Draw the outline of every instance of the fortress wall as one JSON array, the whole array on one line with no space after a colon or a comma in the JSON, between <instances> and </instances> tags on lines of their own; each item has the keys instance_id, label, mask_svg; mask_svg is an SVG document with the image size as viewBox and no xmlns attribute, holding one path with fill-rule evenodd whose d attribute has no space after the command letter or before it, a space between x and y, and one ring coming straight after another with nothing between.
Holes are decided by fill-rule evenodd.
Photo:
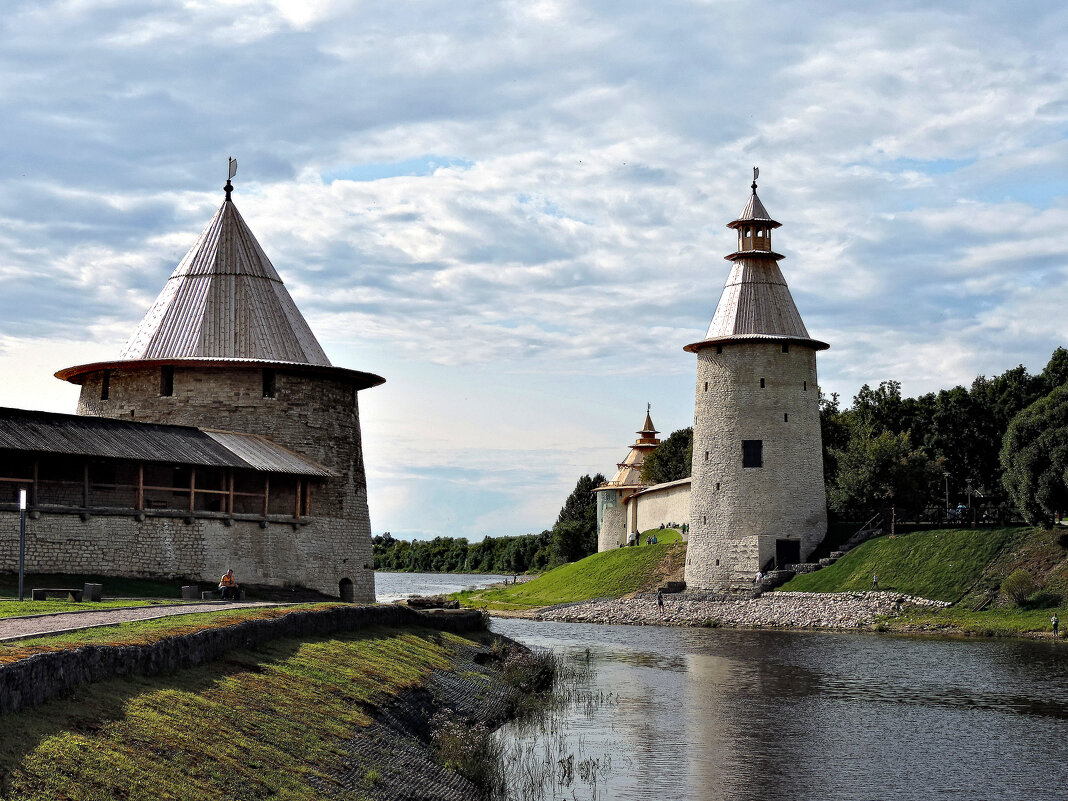
<instances>
[{"instance_id":1,"label":"fortress wall","mask_svg":"<svg viewBox=\"0 0 1068 801\"><path fill-rule=\"evenodd\" d=\"M692 586L725 589L752 585L752 577L775 553L775 540L780 538L800 540L801 559L805 559L825 536L827 524L816 372L816 353L810 348L791 343L789 353L782 353L780 343L725 343L721 355L713 345L698 352L689 543L685 579ZM742 440L763 441L763 468L742 468Z\"/></svg>"},{"instance_id":2,"label":"fortress wall","mask_svg":"<svg viewBox=\"0 0 1068 801\"><path fill-rule=\"evenodd\" d=\"M79 401L78 414L260 434L340 473L338 479L325 479L317 486L312 503L314 522L297 530L285 526L287 541L278 540L279 552L273 557L258 549L264 560L258 572L280 577L263 583L282 583L282 559L294 560L286 575L303 585L336 595L341 578L350 578L354 584L357 601L374 600L373 571L362 566L374 566L356 388L342 376L324 375L295 368L276 368L276 397L264 398L261 366L176 366L174 371L173 396L160 397L160 368L136 367L111 371L108 401L100 399L102 374L87 375ZM214 564L239 555L244 543L235 537L235 527L205 523L202 534L204 559ZM249 574L257 572L255 563L248 561ZM160 526L159 531L172 531L168 526ZM214 575L214 565L207 572Z\"/></svg>"},{"instance_id":3,"label":"fortress wall","mask_svg":"<svg viewBox=\"0 0 1068 801\"><path fill-rule=\"evenodd\" d=\"M672 522L681 524L689 521L691 488L689 483L673 483L651 487L629 502L637 505L637 532L641 532Z\"/></svg>"},{"instance_id":4,"label":"fortress wall","mask_svg":"<svg viewBox=\"0 0 1068 801\"><path fill-rule=\"evenodd\" d=\"M37 519L27 519L26 570L31 573L77 573L154 578L192 578L213 583L230 567L241 583L282 586L296 583L336 597L340 578L347 577L353 581L358 601L374 601L374 571L364 569L358 549L346 549L342 538L343 522L333 519L315 519L295 530L291 523L267 522L265 529L256 521L235 520L228 527L222 519L193 518L189 523L178 517L148 517L140 522L130 516L94 515L83 521L78 515L41 512ZM17 535L0 538L0 572L18 571L19 543ZM19 512L0 511L0 525L6 532L19 532Z\"/></svg>"}]
</instances>

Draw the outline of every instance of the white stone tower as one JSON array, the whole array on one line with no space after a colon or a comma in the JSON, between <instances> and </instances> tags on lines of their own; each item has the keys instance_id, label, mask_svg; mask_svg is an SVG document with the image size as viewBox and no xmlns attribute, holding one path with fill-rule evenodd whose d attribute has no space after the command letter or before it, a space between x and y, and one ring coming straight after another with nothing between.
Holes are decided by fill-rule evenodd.
<instances>
[{"instance_id":1,"label":"white stone tower","mask_svg":"<svg viewBox=\"0 0 1068 801\"><path fill-rule=\"evenodd\" d=\"M641 479L641 470L646 454L656 448L660 441L656 436L658 432L651 421L651 411L647 406L647 413L642 429L636 432L639 436L623 461L617 464L617 472L613 479L594 489L597 497L598 552L614 549L627 543L628 535L633 527L628 525L626 498L645 487Z\"/></svg>"},{"instance_id":2,"label":"white stone tower","mask_svg":"<svg viewBox=\"0 0 1068 801\"><path fill-rule=\"evenodd\" d=\"M800 562L809 556L826 534L827 522L815 353L830 346L809 336L777 263L783 256L771 250L771 231L781 225L769 216L757 195L755 168L752 194L740 217L727 225L738 232L737 251L727 256L732 268L705 339L684 347L698 357L693 449L690 530L685 576L689 586L722 590L752 589L756 572L772 566Z\"/></svg>"}]
</instances>

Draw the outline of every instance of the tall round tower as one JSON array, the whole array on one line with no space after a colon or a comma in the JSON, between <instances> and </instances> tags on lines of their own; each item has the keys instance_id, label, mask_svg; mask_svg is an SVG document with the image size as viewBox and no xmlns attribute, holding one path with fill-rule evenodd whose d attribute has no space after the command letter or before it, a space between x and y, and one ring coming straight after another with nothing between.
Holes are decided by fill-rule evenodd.
<instances>
[{"instance_id":1,"label":"tall round tower","mask_svg":"<svg viewBox=\"0 0 1068 801\"><path fill-rule=\"evenodd\" d=\"M248 583L301 585L349 600L374 601L373 561L357 392L385 382L377 375L333 366L231 198L232 186L228 179L222 205L166 283L117 360L75 366L55 373L60 378L82 386L77 413L122 420L197 427L223 439L233 432L256 435L316 462L328 477L292 484L260 454L250 449L243 457L264 475L261 484L242 486L237 476L203 472L184 478L191 499L180 549L170 531L162 546L154 546L153 510L146 506L140 518L150 518L137 535L138 548L180 552L168 570L198 578L217 577L229 565Z\"/></svg>"},{"instance_id":2,"label":"tall round tower","mask_svg":"<svg viewBox=\"0 0 1068 801\"><path fill-rule=\"evenodd\" d=\"M684 347L698 358L693 447L690 529L685 578L690 586L721 590L750 589L757 571L806 559L826 535L827 522L815 353L830 346L809 336L778 265L783 256L771 250L771 231L781 226L771 218L758 197L755 170L752 193L740 217L727 225L738 232L737 250L725 258L733 264L705 339Z\"/></svg>"},{"instance_id":3,"label":"tall round tower","mask_svg":"<svg viewBox=\"0 0 1068 801\"><path fill-rule=\"evenodd\" d=\"M623 461L617 464L617 472L613 478L595 489L597 500L598 552L614 549L627 543L632 528L628 523L627 507L624 502L628 497L646 486L641 479L641 469L646 455L659 445L658 433L651 420L651 409L647 405L647 413L642 429L636 432L639 436Z\"/></svg>"}]
</instances>

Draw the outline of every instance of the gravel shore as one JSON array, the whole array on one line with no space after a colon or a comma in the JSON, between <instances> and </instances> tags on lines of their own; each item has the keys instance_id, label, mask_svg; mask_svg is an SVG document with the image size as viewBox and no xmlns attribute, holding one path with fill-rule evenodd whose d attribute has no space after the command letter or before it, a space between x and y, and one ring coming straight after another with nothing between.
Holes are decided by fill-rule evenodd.
<instances>
[{"instance_id":1,"label":"gravel shore","mask_svg":"<svg viewBox=\"0 0 1068 801\"><path fill-rule=\"evenodd\" d=\"M611 624L690 626L719 625L729 626L816 629L854 629L871 625L878 616L893 615L911 606L944 607L950 603L909 596L894 592L873 591L841 593L768 593L756 598L664 594L664 612L657 607L655 592L628 598L601 600L542 611L531 616L541 620Z\"/></svg>"}]
</instances>

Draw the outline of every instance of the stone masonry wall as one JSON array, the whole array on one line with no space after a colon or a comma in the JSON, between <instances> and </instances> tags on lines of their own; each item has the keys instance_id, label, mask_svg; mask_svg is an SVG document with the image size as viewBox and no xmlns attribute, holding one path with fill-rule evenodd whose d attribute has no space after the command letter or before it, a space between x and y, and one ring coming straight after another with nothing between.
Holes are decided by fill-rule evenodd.
<instances>
[{"instance_id":1,"label":"stone masonry wall","mask_svg":"<svg viewBox=\"0 0 1068 801\"><path fill-rule=\"evenodd\" d=\"M343 375L277 368L275 398L263 398L262 368L249 366L175 366L172 396L160 396L160 368L132 367L111 372L108 400L100 400L102 374L87 375L77 413L121 419L222 429L263 435L340 473L340 478L323 480L312 499L312 522L295 530L285 525L269 542L280 549L271 555L256 545L252 535L237 534L244 528L201 521L203 562L163 561L181 565L178 572L199 577L203 564L208 576L217 578L216 565L240 559L250 546L244 562L248 575L269 574L264 583L294 582L333 595L339 594L339 582L347 578L353 582L356 601L374 600L373 557L356 389ZM150 554L128 554L131 565L153 561ZM160 532L173 532L170 524L148 521ZM152 537L134 538L132 544L156 542ZM177 549L182 559L193 552Z\"/></svg>"},{"instance_id":2,"label":"stone masonry wall","mask_svg":"<svg viewBox=\"0 0 1068 801\"><path fill-rule=\"evenodd\" d=\"M690 586L720 589L751 587L754 574L775 555L776 539L799 539L803 561L825 537L827 524L816 372L816 355L813 349L792 343L785 354L777 342L725 343L719 355L713 345L698 352L689 543L685 579ZM763 440L763 468L742 468L742 440Z\"/></svg>"},{"instance_id":3,"label":"stone masonry wall","mask_svg":"<svg viewBox=\"0 0 1068 801\"><path fill-rule=\"evenodd\" d=\"M655 486L650 488L631 500L631 504L637 504L637 529L638 533L672 522L681 524L690 520L690 483L685 483Z\"/></svg>"},{"instance_id":4,"label":"stone masonry wall","mask_svg":"<svg viewBox=\"0 0 1068 801\"><path fill-rule=\"evenodd\" d=\"M460 633L478 630L483 624L481 615L473 610L450 614L426 614L395 605L369 607L337 607L324 610L291 612L281 617L246 621L229 626L204 630L169 638L147 645L91 646L38 654L0 666L0 714L40 705L82 684L129 675L151 676L214 661L227 651L238 648L250 648L269 640L290 637L326 636L373 626L416 626Z\"/></svg>"}]
</instances>

